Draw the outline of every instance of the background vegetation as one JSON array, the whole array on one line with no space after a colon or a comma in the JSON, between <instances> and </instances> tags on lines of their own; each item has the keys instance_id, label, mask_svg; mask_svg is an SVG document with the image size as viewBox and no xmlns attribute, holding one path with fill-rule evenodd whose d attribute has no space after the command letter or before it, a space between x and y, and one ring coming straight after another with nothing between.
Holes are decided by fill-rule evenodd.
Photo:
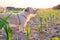
<instances>
[{"instance_id":1,"label":"background vegetation","mask_svg":"<svg viewBox=\"0 0 60 40\"><path fill-rule=\"evenodd\" d=\"M48 29L49 31L49 27L51 27L55 25L60 25L60 5L59 5L57 6L56 6L50 9L38 9L37 14L38 15L34 18L34 22L36 24L33 24L37 26L35 27L39 28L37 30L39 31L37 32L39 37L41 33L44 33L44 29ZM12 34L12 32L9 26L9 24L6 20L8 19L2 18L4 19L0 18L0 27L1 25L0 29L2 29L2 26L4 28L7 36L7 38L6 36L7 40L11 40ZM10 12L14 13L18 13L22 11L24 8L17 8L11 7L7 7L6 9L6 13L7 12L11 13ZM26 28L26 32L27 40L29 40L31 36L31 30L30 28L32 24L28 23L28 24ZM57 36L49 38L49 40L60 40L60 37L59 37ZM4 10L1 10L0 13L4 13ZM39 23L38 24L36 19L35 21L35 19L38 18ZM36 32L36 29L33 31L32 32ZM59 36L60 36L60 35L58 32L57 34L59 34ZM56 10L57 9L59 10ZM7 27L8 27L8 28L7 29ZM60 32L60 31L59 30L59 32ZM53 32L53 34L54 34L54 33Z\"/></svg>"}]
</instances>

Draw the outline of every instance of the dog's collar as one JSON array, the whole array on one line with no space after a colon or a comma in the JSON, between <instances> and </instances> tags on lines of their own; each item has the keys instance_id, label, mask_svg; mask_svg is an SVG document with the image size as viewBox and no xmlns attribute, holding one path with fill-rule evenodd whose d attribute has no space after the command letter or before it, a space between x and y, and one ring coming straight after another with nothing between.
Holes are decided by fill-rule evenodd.
<instances>
[{"instance_id":1,"label":"dog's collar","mask_svg":"<svg viewBox=\"0 0 60 40\"><path fill-rule=\"evenodd\" d=\"M19 22L19 26L21 24L20 21L21 21L19 17L19 14L17 14L17 15ZM27 18L26 19L28 18L24 15L20 15L23 16L25 17L23 18Z\"/></svg>"},{"instance_id":2,"label":"dog's collar","mask_svg":"<svg viewBox=\"0 0 60 40\"><path fill-rule=\"evenodd\" d=\"M21 24L20 21L19 14L17 14L18 19L19 21L19 26Z\"/></svg>"},{"instance_id":3,"label":"dog's collar","mask_svg":"<svg viewBox=\"0 0 60 40\"><path fill-rule=\"evenodd\" d=\"M21 15L25 17L23 18L28 18L24 15Z\"/></svg>"}]
</instances>

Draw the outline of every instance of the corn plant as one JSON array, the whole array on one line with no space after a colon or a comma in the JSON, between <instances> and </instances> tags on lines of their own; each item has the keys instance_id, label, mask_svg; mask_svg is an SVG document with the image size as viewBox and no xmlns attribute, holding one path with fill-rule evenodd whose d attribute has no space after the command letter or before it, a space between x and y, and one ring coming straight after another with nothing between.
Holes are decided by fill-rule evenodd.
<instances>
[{"instance_id":1,"label":"corn plant","mask_svg":"<svg viewBox=\"0 0 60 40\"><path fill-rule=\"evenodd\" d=\"M44 11L38 11L37 14L39 18L40 23L39 24L41 28L40 29L38 28L42 33L43 22L45 22L45 27L46 25L46 17L48 17L44 15ZM40 13L40 14L39 15L39 13ZM38 25L38 27L39 27L39 26Z\"/></svg>"},{"instance_id":2,"label":"corn plant","mask_svg":"<svg viewBox=\"0 0 60 40\"><path fill-rule=\"evenodd\" d=\"M40 17L40 21L41 29L40 29L42 33L42 29L43 25L42 27L43 23L42 25L43 20L42 22L42 17Z\"/></svg>"},{"instance_id":3,"label":"corn plant","mask_svg":"<svg viewBox=\"0 0 60 40\"><path fill-rule=\"evenodd\" d=\"M4 18L0 18L0 29L4 28L4 30L6 34L6 40L12 40L12 31L10 27L8 21L7 23L7 19L11 16L9 14L8 16Z\"/></svg>"},{"instance_id":4,"label":"corn plant","mask_svg":"<svg viewBox=\"0 0 60 40\"><path fill-rule=\"evenodd\" d=\"M51 38L48 40L60 40L60 38L58 37L53 37L55 38Z\"/></svg>"},{"instance_id":5,"label":"corn plant","mask_svg":"<svg viewBox=\"0 0 60 40\"><path fill-rule=\"evenodd\" d=\"M27 40L29 40L31 31L30 30L30 25L28 21L28 24L26 28L26 30Z\"/></svg>"},{"instance_id":6,"label":"corn plant","mask_svg":"<svg viewBox=\"0 0 60 40\"><path fill-rule=\"evenodd\" d=\"M52 26L52 18L53 12L52 14L51 10L48 11L49 17L50 21L49 19L50 23L50 26Z\"/></svg>"},{"instance_id":7,"label":"corn plant","mask_svg":"<svg viewBox=\"0 0 60 40\"><path fill-rule=\"evenodd\" d=\"M46 16L42 15L41 17L40 15L40 20L41 30L42 32L42 30L43 24L45 28L46 26ZM44 22L45 22L45 23L44 24Z\"/></svg>"},{"instance_id":8,"label":"corn plant","mask_svg":"<svg viewBox=\"0 0 60 40\"><path fill-rule=\"evenodd\" d=\"M55 22L57 21L58 17L58 11L52 11L54 12L53 19L53 24L57 24Z\"/></svg>"},{"instance_id":9,"label":"corn plant","mask_svg":"<svg viewBox=\"0 0 60 40\"><path fill-rule=\"evenodd\" d=\"M41 27L38 23L37 28L38 26L39 37L40 35L40 31Z\"/></svg>"},{"instance_id":10,"label":"corn plant","mask_svg":"<svg viewBox=\"0 0 60 40\"><path fill-rule=\"evenodd\" d=\"M49 16L50 20L50 23L51 25L54 24L56 18L58 13L59 12L55 11L51 10L53 11L49 10L48 13L50 17Z\"/></svg>"}]
</instances>

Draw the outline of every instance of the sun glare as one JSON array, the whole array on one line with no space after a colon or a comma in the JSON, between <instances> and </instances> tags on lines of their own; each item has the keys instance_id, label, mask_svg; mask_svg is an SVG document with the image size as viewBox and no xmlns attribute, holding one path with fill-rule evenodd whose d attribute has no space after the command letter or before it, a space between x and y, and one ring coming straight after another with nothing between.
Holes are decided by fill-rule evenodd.
<instances>
[{"instance_id":1,"label":"sun glare","mask_svg":"<svg viewBox=\"0 0 60 40\"><path fill-rule=\"evenodd\" d=\"M19 7L19 8L22 7L22 8L27 7L40 8L49 8L54 6L60 4L60 0L0 0L0 6L6 6L4 7L8 6Z\"/></svg>"}]
</instances>

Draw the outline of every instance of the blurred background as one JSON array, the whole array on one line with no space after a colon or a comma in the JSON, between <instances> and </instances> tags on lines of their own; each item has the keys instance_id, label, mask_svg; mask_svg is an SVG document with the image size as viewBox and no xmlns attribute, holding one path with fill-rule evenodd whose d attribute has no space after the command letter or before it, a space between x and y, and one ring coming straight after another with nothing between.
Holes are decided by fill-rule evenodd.
<instances>
[{"instance_id":1,"label":"blurred background","mask_svg":"<svg viewBox=\"0 0 60 40\"><path fill-rule=\"evenodd\" d=\"M13 36L12 36L9 35L7 39L8 39L9 40L8 38L10 37L11 40L11 36L12 38L12 40L60 40L60 0L0 0L0 14L7 13L15 13L15 14L19 13L23 10L28 7L31 7L36 10L37 9L36 15L37 14L34 18L30 18L32 19L28 22L26 29L26 33L24 33L24 31L20 33L18 29L20 28L15 26L17 25L14 26L13 24L11 25L13 25L11 29L12 29L13 33L11 35L13 34ZM0 18L0 29L2 28L2 24L5 25L3 23L9 24L5 22L8 21L3 18L5 20L3 20ZM0 39L2 40L6 40L6 37L2 37L0 35ZM6 33L11 33L11 32L10 28ZM3 32L1 31L0 31L1 34ZM2 21L1 23L1 19ZM12 21L13 21L13 20L12 19ZM18 23L18 25L19 25L19 24ZM15 28L14 29L14 27L15 27ZM5 29L5 31L6 31L6 30ZM22 33L22 34L21 35L21 33ZM5 39L3 39L4 38L5 38Z\"/></svg>"},{"instance_id":2,"label":"blurred background","mask_svg":"<svg viewBox=\"0 0 60 40\"><path fill-rule=\"evenodd\" d=\"M35 9L60 9L60 0L52 0L54 1L50 0L12 0L14 1L10 0L0 0L0 12L4 12L2 11L7 12L12 12L17 13L27 7L31 7Z\"/></svg>"}]
</instances>

